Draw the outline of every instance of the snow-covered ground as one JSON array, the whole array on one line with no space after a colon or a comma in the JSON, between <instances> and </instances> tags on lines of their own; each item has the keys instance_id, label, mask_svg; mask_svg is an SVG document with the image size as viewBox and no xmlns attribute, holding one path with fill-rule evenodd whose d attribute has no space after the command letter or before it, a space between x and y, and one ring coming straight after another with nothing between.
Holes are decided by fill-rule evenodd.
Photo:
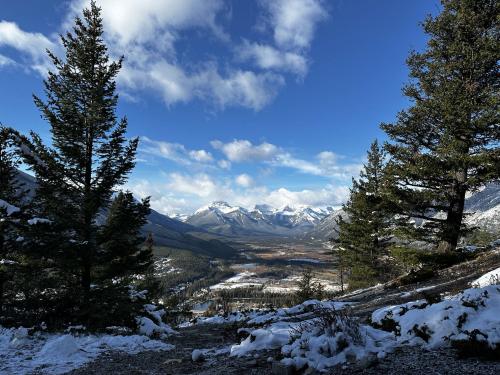
<instances>
[{"instance_id":1,"label":"snow-covered ground","mask_svg":"<svg viewBox=\"0 0 500 375\"><path fill-rule=\"evenodd\" d=\"M472 287L482 287L490 285L499 284L500 284L500 268L491 271L487 273L471 283Z\"/></svg>"},{"instance_id":2,"label":"snow-covered ground","mask_svg":"<svg viewBox=\"0 0 500 375\"><path fill-rule=\"evenodd\" d=\"M76 334L71 332L76 330L85 331L84 326L70 327L65 332L52 333L20 327L16 328L5 328L0 325L0 374L26 374L31 372L35 369L47 374L60 374L81 366L108 351L120 351L133 354L146 350L152 350L163 351L173 349L173 346L156 338L164 340L177 332L161 320L166 311L151 304L144 305L147 316L141 316L136 318L138 334L130 335L93 334L81 333ZM115 331L122 333L129 330L125 328L114 327ZM140 297L140 292L135 294Z\"/></svg>"},{"instance_id":3,"label":"snow-covered ground","mask_svg":"<svg viewBox=\"0 0 500 375\"><path fill-rule=\"evenodd\" d=\"M182 270L179 268L174 267L171 263L172 259L171 259L167 257L160 257L154 260L154 275L159 278L163 277L171 273L180 273Z\"/></svg>"},{"instance_id":4,"label":"snow-covered ground","mask_svg":"<svg viewBox=\"0 0 500 375\"><path fill-rule=\"evenodd\" d=\"M47 374L60 374L81 366L107 351L121 351L133 354L146 350L171 350L173 346L162 341L152 339L143 335L90 335L56 334L37 332L31 335L26 328L9 329L0 327L0 374L26 374L38 369Z\"/></svg>"},{"instance_id":5,"label":"snow-covered ground","mask_svg":"<svg viewBox=\"0 0 500 375\"><path fill-rule=\"evenodd\" d=\"M423 299L398 305L384 307L373 312L371 325L358 324L355 319L341 311L347 305L341 302L309 301L293 307L274 310L252 310L245 312L237 312L224 316L202 318L188 324L217 324L240 321L249 327L240 330L249 335L241 343L231 346L230 356L247 356L256 351L268 349L279 349L283 356L282 362L300 369L306 366L320 370L340 364L374 358L382 358L399 346L421 346L427 349L433 349L448 346L457 341L477 340L486 344L493 349L500 345L500 290L498 283L499 269L489 272L471 283L474 287L452 296L445 297L441 302L431 303ZM333 314L324 313L335 310Z\"/></svg>"},{"instance_id":6,"label":"snow-covered ground","mask_svg":"<svg viewBox=\"0 0 500 375\"><path fill-rule=\"evenodd\" d=\"M291 276L281 279L275 279L267 277L261 277L255 272L248 271L253 267L246 267L244 272L240 272L236 275L210 287L210 290L215 291L225 289L234 289L255 288L261 290L265 293L276 293L287 294L296 292L298 289L298 282L301 278L301 276ZM313 278L312 282L321 284L326 292L335 292L340 290L340 286L329 280Z\"/></svg>"},{"instance_id":7,"label":"snow-covered ground","mask_svg":"<svg viewBox=\"0 0 500 375\"><path fill-rule=\"evenodd\" d=\"M448 345L454 341L474 339L485 342L492 348L500 344L500 288L496 285L489 285L479 288L472 288L450 297L438 303L430 304L424 300L420 300L394 306L384 307L372 313L372 323L381 325L388 324L394 326L397 334L396 339L399 344L421 345L429 349L437 348Z\"/></svg>"}]
</instances>

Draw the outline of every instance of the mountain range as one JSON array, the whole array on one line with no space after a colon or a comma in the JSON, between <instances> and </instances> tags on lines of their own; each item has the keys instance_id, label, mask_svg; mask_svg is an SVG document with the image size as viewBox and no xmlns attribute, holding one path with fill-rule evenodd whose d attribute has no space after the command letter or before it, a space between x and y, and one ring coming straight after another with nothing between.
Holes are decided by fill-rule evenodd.
<instances>
[{"instance_id":1,"label":"mountain range","mask_svg":"<svg viewBox=\"0 0 500 375\"><path fill-rule=\"evenodd\" d=\"M236 250L227 243L236 238L248 237L252 238L285 237L312 240L324 240L337 235L337 218L342 215L345 219L345 214L342 209L329 207L325 208L317 208L306 206L275 208L265 204L256 204L252 210L237 206L233 206L226 202L218 201L200 208L191 215L177 215L170 217L153 210L148 217L148 223L142 228L143 234L152 233L156 244L174 248L187 249L200 254L217 257L227 258L236 255ZM466 221L469 225L477 226L494 233L500 233L500 183L490 183L482 189L468 196L464 207L468 213ZM23 172L19 171L18 179L30 190L32 195L36 188L36 180L31 176Z\"/></svg>"},{"instance_id":2,"label":"mountain range","mask_svg":"<svg viewBox=\"0 0 500 375\"><path fill-rule=\"evenodd\" d=\"M251 210L236 206L232 206L226 202L218 201L199 209L192 215L185 216L181 219L187 223L211 233L215 233L226 236L248 237L263 236L283 236L310 239L324 240L330 237L336 237L338 228L337 221L340 216L346 218L344 211L330 207L325 209L303 206L295 208L288 206L277 209L265 204L257 205ZM472 226L477 226L493 233L500 232L500 183L490 183L482 189L466 197L465 208L467 213L466 222Z\"/></svg>"},{"instance_id":3,"label":"mountain range","mask_svg":"<svg viewBox=\"0 0 500 375\"><path fill-rule=\"evenodd\" d=\"M257 205L250 210L237 206L232 206L226 202L218 201L207 206L200 208L192 215L186 218L184 222L213 233L230 236L296 236L311 230L330 214L334 211L332 207L324 209L302 206L295 208L288 206L277 209L265 204Z\"/></svg>"}]
</instances>

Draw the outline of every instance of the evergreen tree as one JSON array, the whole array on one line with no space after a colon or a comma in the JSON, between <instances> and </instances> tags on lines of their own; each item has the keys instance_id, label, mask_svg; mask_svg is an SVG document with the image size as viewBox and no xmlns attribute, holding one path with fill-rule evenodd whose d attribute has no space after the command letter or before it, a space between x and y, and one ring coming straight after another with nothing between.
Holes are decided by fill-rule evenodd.
<instances>
[{"instance_id":1,"label":"evergreen tree","mask_svg":"<svg viewBox=\"0 0 500 375\"><path fill-rule=\"evenodd\" d=\"M385 254L388 236L388 231L391 222L387 207L385 196L386 183L384 169L384 152L376 140L372 144L367 156L367 162L360 174L359 180L353 180L353 185L350 191L350 197L347 203L343 205L343 209L348 219L343 219L340 215L337 221L339 234L338 243L339 250L343 256L343 260L350 269L349 283L350 287L365 286L379 277L379 265L380 257Z\"/></svg>"},{"instance_id":2,"label":"evergreen tree","mask_svg":"<svg viewBox=\"0 0 500 375\"><path fill-rule=\"evenodd\" d=\"M127 278L135 274L143 274L152 266L152 248L141 246L144 242L144 238L140 236L140 230L147 221L146 218L150 211L148 198L140 202L136 202L131 192L126 192L119 192L110 207L106 222L100 229L98 235L98 239L100 243L101 253L99 259L100 269L99 276L104 280L108 280L120 278Z\"/></svg>"},{"instance_id":3,"label":"evergreen tree","mask_svg":"<svg viewBox=\"0 0 500 375\"><path fill-rule=\"evenodd\" d=\"M150 211L149 206L149 198L137 203L131 192L119 192L112 202L110 206L106 221L99 229L97 236L97 242L100 250L96 255L96 266L93 273L93 281L97 286L94 291L95 297L91 316L98 318L99 324L105 327L111 324L118 325L130 325L134 323L134 318L142 310L144 302L139 299L132 303L130 295L134 288L141 288L144 280L153 263L153 255L151 249L142 246L144 238L140 236L140 229L147 222L146 218Z\"/></svg>"},{"instance_id":4,"label":"evergreen tree","mask_svg":"<svg viewBox=\"0 0 500 375\"><path fill-rule=\"evenodd\" d=\"M405 221L401 225L401 230L412 238L438 243L441 251L453 251L459 239L467 229L463 223L465 194L474 191L489 182L499 178L500 162L499 137L499 106L500 78L498 60L500 55L499 26L500 3L495 0L442 0L443 10L438 16L427 18L423 24L424 31L430 36L426 51L419 53L413 52L408 59L411 81L404 89L404 94L414 103L410 108L401 112L395 124L382 124L382 128L389 136L392 142L386 146L391 158L388 168L393 179L392 200L396 204L393 211ZM422 219L423 225L417 228L413 225L413 219Z\"/></svg>"},{"instance_id":5,"label":"evergreen tree","mask_svg":"<svg viewBox=\"0 0 500 375\"><path fill-rule=\"evenodd\" d=\"M96 219L108 206L115 187L125 182L127 174L133 169L138 139L127 141L125 137L127 122L126 118L118 120L115 114L118 98L116 91L115 79L121 67L122 60L110 62L105 44L102 39L103 27L99 9L93 0L89 9L83 10L83 18L76 17L73 30L60 38L65 50L65 59L60 58L48 51L55 68L44 82L46 102L34 95L35 103L51 127L52 147L45 146L39 137L33 132L28 151L24 151L25 158L36 174L38 185L36 200L40 215L48 219L58 231L59 245L54 252L54 262L63 274L62 279L68 282L63 286L69 290L76 306L71 316L77 316L84 323L89 324L93 296L91 287L103 251L99 245ZM26 147L27 139L22 139L20 146ZM78 285L73 284L78 278Z\"/></svg>"},{"instance_id":6,"label":"evergreen tree","mask_svg":"<svg viewBox=\"0 0 500 375\"><path fill-rule=\"evenodd\" d=\"M0 127L0 320L5 322L6 318L4 308L8 301L8 294L12 295L13 290L12 285L7 285L12 281L16 266L16 241L19 234L19 222L21 214L22 195L23 187L17 180L17 168L19 161L16 157L13 150L13 143L9 135L8 129L4 127Z\"/></svg>"}]
</instances>

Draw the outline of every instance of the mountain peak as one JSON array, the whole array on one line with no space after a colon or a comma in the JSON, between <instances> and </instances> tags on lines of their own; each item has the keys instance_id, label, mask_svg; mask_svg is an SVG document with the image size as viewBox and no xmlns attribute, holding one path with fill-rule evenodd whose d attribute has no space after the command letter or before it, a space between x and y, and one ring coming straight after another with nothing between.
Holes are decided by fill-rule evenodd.
<instances>
[{"instance_id":1,"label":"mountain peak","mask_svg":"<svg viewBox=\"0 0 500 375\"><path fill-rule=\"evenodd\" d=\"M232 206L228 203L224 201L213 201L209 206L209 207L214 208L231 208Z\"/></svg>"}]
</instances>

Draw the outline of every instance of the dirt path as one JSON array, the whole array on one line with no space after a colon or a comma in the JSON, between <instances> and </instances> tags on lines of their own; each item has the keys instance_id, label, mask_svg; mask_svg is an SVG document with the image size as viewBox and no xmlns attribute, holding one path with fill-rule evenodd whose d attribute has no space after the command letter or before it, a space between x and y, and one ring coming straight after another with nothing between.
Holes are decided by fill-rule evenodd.
<instances>
[{"instance_id":1,"label":"dirt path","mask_svg":"<svg viewBox=\"0 0 500 375\"><path fill-rule=\"evenodd\" d=\"M266 360L269 356L279 352L259 352L257 357L235 358L228 355L227 350L233 345L240 342L237 333L237 327L233 325L200 325L179 330L179 335L170 337L168 342L176 346L174 350L162 352L147 351L133 355L115 352L106 353L93 362L69 373L73 375L82 375L153 374L171 375L186 374L202 374L206 375L227 374L255 374L264 375L271 374L271 364ZM218 355L208 352L204 360L195 362L192 359L192 353L194 349L208 349L219 350L224 353Z\"/></svg>"}]
</instances>

